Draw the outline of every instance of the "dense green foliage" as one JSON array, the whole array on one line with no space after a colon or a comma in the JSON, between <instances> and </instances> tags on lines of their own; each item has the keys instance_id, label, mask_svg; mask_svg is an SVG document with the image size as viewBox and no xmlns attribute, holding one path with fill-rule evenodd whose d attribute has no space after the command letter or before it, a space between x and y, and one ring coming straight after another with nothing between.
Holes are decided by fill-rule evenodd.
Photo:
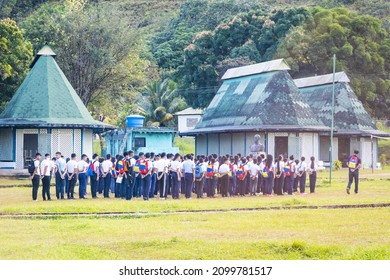
<instances>
[{"instance_id":1,"label":"dense green foliage","mask_svg":"<svg viewBox=\"0 0 390 280\"><path fill-rule=\"evenodd\" d=\"M22 81L27 71L32 58L32 47L30 42L24 40L24 36L22 30L17 26L16 22L10 19L0 20L0 113L5 106L6 102L10 100L17 89L17 87Z\"/></svg>"},{"instance_id":2,"label":"dense green foliage","mask_svg":"<svg viewBox=\"0 0 390 280\"><path fill-rule=\"evenodd\" d=\"M194 107L206 107L218 88L221 75L229 68L284 57L292 68L291 74L296 77L327 73L331 72L331 56L335 52L338 59L337 70L346 71L351 78L353 88L370 113L377 118L389 118L390 94L389 62L390 58L390 2L385 0L278 0L261 0L255 1L237 0L124 0L0 0L0 18L4 19L0 28L0 77L1 105L5 105L20 84L28 70L32 57L44 44L49 44L57 54L57 61L84 102L97 119L119 125L123 125L126 114L141 113L152 123L163 125L173 125L173 121L165 119L187 104ZM161 106L154 106L153 95L146 88L150 89L153 83L162 85L167 78L175 82L175 98L166 102ZM8 16L17 22L8 21ZM342 5L346 8L333 8Z\"/></svg>"},{"instance_id":3,"label":"dense green foliage","mask_svg":"<svg viewBox=\"0 0 390 280\"><path fill-rule=\"evenodd\" d=\"M278 10L271 13L267 13L261 10L257 10L238 15L226 23L221 24L212 31L205 31L198 33L192 43L184 49L185 58L183 63L179 68L180 76L183 88L189 89L193 89L216 86L220 77L229 68L264 61L271 60L275 51L283 40L288 31L293 27L301 24L309 17L309 12L303 8L296 8L287 10ZM213 97L214 92L205 90L206 94L200 91L199 94L193 94L193 91L188 90L183 93L189 103L195 107L206 107Z\"/></svg>"},{"instance_id":4,"label":"dense green foliage","mask_svg":"<svg viewBox=\"0 0 390 280\"><path fill-rule=\"evenodd\" d=\"M303 77L314 74L325 74L330 72L332 68L331 56L335 53L337 57L337 70L346 71L352 80L351 84L355 92L366 107L371 109L374 116L380 118L385 117L390 107L390 42L389 35L381 25L381 20L370 16L361 15L344 8L327 9L315 7L309 20L303 25L293 30L286 38L276 54L277 57L284 57L292 68L291 75Z\"/></svg>"}]
</instances>

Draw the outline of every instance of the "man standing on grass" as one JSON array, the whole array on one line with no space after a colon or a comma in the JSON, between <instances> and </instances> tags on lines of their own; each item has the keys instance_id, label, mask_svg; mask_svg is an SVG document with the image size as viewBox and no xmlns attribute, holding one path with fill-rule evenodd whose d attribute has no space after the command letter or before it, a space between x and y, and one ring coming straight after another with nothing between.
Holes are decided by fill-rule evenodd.
<instances>
[{"instance_id":1,"label":"man standing on grass","mask_svg":"<svg viewBox=\"0 0 390 280\"><path fill-rule=\"evenodd\" d=\"M111 176L112 166L111 155L107 153L106 160L103 161L102 166L102 177L104 181L104 188L103 192L104 198L109 198L109 191L111 183Z\"/></svg>"},{"instance_id":2,"label":"man standing on grass","mask_svg":"<svg viewBox=\"0 0 390 280\"><path fill-rule=\"evenodd\" d=\"M95 199L97 198L97 194L99 181L99 165L100 167L99 159L99 155L95 153L92 158L92 164L91 162L93 169L93 176L90 176L91 194L93 199Z\"/></svg>"},{"instance_id":3,"label":"man standing on grass","mask_svg":"<svg viewBox=\"0 0 390 280\"><path fill-rule=\"evenodd\" d=\"M30 175L31 175L30 179L32 180L32 197L33 201L36 201L37 199L38 190L39 186L40 178L40 165L41 155L40 153L36 153L36 155L32 163L31 164L31 169L29 166Z\"/></svg>"},{"instance_id":4,"label":"man standing on grass","mask_svg":"<svg viewBox=\"0 0 390 280\"><path fill-rule=\"evenodd\" d=\"M184 173L185 187L184 191L186 199L191 199L192 193L193 185L195 181L195 164L194 162L191 154L188 154L185 161L184 161L182 165L182 169Z\"/></svg>"},{"instance_id":5,"label":"man standing on grass","mask_svg":"<svg viewBox=\"0 0 390 280\"><path fill-rule=\"evenodd\" d=\"M56 195L57 199L64 199L64 189L65 183L66 165L66 161L61 157L61 153L57 151L56 156L56 163L55 161L56 167Z\"/></svg>"},{"instance_id":6,"label":"man standing on grass","mask_svg":"<svg viewBox=\"0 0 390 280\"><path fill-rule=\"evenodd\" d=\"M349 177L349 181L346 190L348 194L350 194L350 190L353 180L355 180L355 186L354 193L356 194L358 193L359 175L359 170L361 166L361 161L359 157L358 158L359 152L360 151L356 150L354 151L354 155L350 156L348 161Z\"/></svg>"},{"instance_id":7,"label":"man standing on grass","mask_svg":"<svg viewBox=\"0 0 390 280\"><path fill-rule=\"evenodd\" d=\"M82 199L86 199L85 194L86 194L87 182L87 173L86 173L89 166L89 165L87 162L87 155L83 154L82 157L82 158L77 164L78 169L79 187L79 198Z\"/></svg>"},{"instance_id":8,"label":"man standing on grass","mask_svg":"<svg viewBox=\"0 0 390 280\"><path fill-rule=\"evenodd\" d=\"M77 181L77 175L78 171L77 164L77 160L76 162L77 157L75 153L72 153L71 155L71 159L67 162L66 170L67 168L67 175L69 183L67 195L68 200L69 199L74 199L74 191L75 185Z\"/></svg>"},{"instance_id":9,"label":"man standing on grass","mask_svg":"<svg viewBox=\"0 0 390 280\"><path fill-rule=\"evenodd\" d=\"M41 163L40 169L41 171L41 177L43 188L42 193L43 201L44 199L45 201L47 196L47 200L51 200L50 193L50 181L51 175L50 173L52 169L50 154L45 154L45 158Z\"/></svg>"}]
</instances>

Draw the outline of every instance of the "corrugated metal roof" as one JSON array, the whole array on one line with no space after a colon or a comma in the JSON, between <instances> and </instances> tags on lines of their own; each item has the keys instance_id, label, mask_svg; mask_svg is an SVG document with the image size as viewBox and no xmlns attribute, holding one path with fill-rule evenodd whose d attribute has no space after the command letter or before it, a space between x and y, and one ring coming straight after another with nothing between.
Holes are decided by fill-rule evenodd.
<instances>
[{"instance_id":1,"label":"corrugated metal roof","mask_svg":"<svg viewBox=\"0 0 390 280\"><path fill-rule=\"evenodd\" d=\"M287 71L273 71L237 78L225 80L217 93L206 110L202 118L193 131L212 132L217 131L215 129L228 131L236 128L242 131L254 129L266 130L280 128L287 129L293 127L297 130L304 131L307 127L312 131L328 130L312 111L309 105L307 104Z\"/></svg>"},{"instance_id":2,"label":"corrugated metal roof","mask_svg":"<svg viewBox=\"0 0 390 280\"><path fill-rule=\"evenodd\" d=\"M195 109L191 107L187 108L181 111L175 113L174 115L202 115L203 113L203 109Z\"/></svg>"},{"instance_id":3,"label":"corrugated metal roof","mask_svg":"<svg viewBox=\"0 0 390 280\"><path fill-rule=\"evenodd\" d=\"M290 68L284 60L285 59L276 59L278 60L274 60L260 63L241 67L232 68L227 70L225 74L223 75L222 80L225 80L240 77L257 74L274 71L283 70L290 70Z\"/></svg>"},{"instance_id":4,"label":"corrugated metal roof","mask_svg":"<svg viewBox=\"0 0 390 280\"><path fill-rule=\"evenodd\" d=\"M115 127L110 125L94 120L89 112L59 67L52 55L49 54L51 49L47 48L42 52L48 55L39 55L37 61L5 109L0 115L0 126L4 127L9 126L50 127L70 127L73 125L76 127L96 128L106 129Z\"/></svg>"},{"instance_id":5,"label":"corrugated metal roof","mask_svg":"<svg viewBox=\"0 0 390 280\"><path fill-rule=\"evenodd\" d=\"M364 108L363 104L359 100L348 83L337 83L335 86L335 109L334 114L335 128L341 133L345 133L348 131L375 131L376 127L374 122L370 116ZM327 85L322 85L300 88L302 95L306 101L312 108L318 117L327 126L331 127L331 118L332 84L325 84Z\"/></svg>"},{"instance_id":6,"label":"corrugated metal roof","mask_svg":"<svg viewBox=\"0 0 390 280\"><path fill-rule=\"evenodd\" d=\"M322 75L309 77L305 78L297 79L294 80L295 84L300 88L309 87L319 85L332 84L333 82L333 74L325 74L327 75ZM348 77L345 72L338 72L336 73L335 74L335 83L340 83L342 82L349 83L350 81Z\"/></svg>"}]
</instances>

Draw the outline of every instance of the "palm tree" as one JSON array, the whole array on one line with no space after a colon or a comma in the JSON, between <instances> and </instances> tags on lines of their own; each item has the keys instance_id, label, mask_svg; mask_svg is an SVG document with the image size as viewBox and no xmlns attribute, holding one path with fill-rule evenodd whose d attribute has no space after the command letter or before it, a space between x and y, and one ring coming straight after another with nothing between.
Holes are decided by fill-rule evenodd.
<instances>
[{"instance_id":1,"label":"palm tree","mask_svg":"<svg viewBox=\"0 0 390 280\"><path fill-rule=\"evenodd\" d=\"M180 96L178 94L176 83L169 79L165 79L163 80L156 80L151 82L145 86L143 93L143 97L146 99L143 108L147 115L146 118L150 126L174 126L174 120L173 115L174 113L187 107L185 100Z\"/></svg>"}]
</instances>

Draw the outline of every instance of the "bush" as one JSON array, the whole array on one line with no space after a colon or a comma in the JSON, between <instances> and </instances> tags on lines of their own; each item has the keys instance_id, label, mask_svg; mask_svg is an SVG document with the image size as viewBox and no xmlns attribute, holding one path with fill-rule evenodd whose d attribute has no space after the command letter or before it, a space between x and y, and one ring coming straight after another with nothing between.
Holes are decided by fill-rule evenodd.
<instances>
[{"instance_id":1,"label":"bush","mask_svg":"<svg viewBox=\"0 0 390 280\"><path fill-rule=\"evenodd\" d=\"M333 164L333 166L335 169L336 170L340 170L342 167L342 162L339 160L335 160Z\"/></svg>"}]
</instances>

